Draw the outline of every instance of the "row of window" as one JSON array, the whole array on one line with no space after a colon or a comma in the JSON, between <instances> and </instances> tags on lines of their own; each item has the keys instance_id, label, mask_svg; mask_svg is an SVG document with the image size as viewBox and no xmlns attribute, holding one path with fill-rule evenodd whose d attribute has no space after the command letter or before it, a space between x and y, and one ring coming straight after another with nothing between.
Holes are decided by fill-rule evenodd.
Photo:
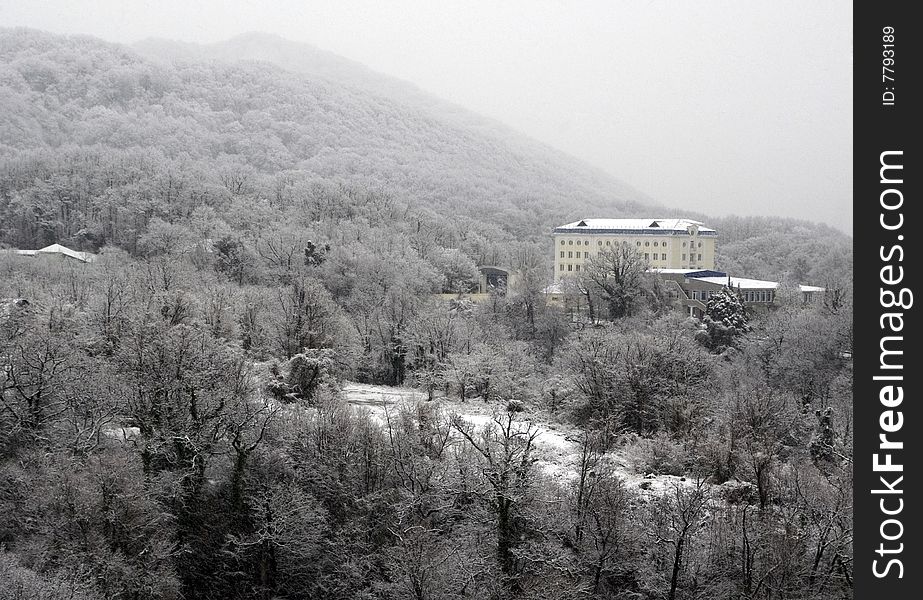
<instances>
[{"instance_id":1,"label":"row of window","mask_svg":"<svg viewBox=\"0 0 923 600\"><path fill-rule=\"evenodd\" d=\"M567 264L559 263L559 271L577 272L581 271L581 264ZM702 300L708 299L704 296L705 292L700 293L703 294ZM690 265L690 268L695 268L694 265ZM666 260L665 255L662 255L665 257L661 260ZM693 292L693 296L698 292ZM711 294L709 291L709 295Z\"/></svg>"},{"instance_id":2,"label":"row of window","mask_svg":"<svg viewBox=\"0 0 923 600\"><path fill-rule=\"evenodd\" d=\"M560 258L562 259L566 258L571 259L575 258L579 259L581 258L581 251L560 251ZM660 260L667 261L667 253L660 253ZM582 258L589 259L590 255L588 251L583 251L582 254L583 254ZM650 253L644 253L645 260L651 260L651 256ZM701 253L697 254L697 261L702 261L702 254ZM681 255L681 261L686 261L686 255L685 253ZM653 253L653 260L657 260L657 253ZM690 260L694 259L696 255L690 254Z\"/></svg>"},{"instance_id":3,"label":"row of window","mask_svg":"<svg viewBox=\"0 0 923 600\"><path fill-rule=\"evenodd\" d=\"M773 290L746 290L741 293L743 297L744 302L773 302Z\"/></svg>"},{"instance_id":4,"label":"row of window","mask_svg":"<svg viewBox=\"0 0 923 600\"><path fill-rule=\"evenodd\" d=\"M689 297L694 300L706 301L712 296L719 292L718 291L712 290L705 290L701 291L693 290L689 293Z\"/></svg>"},{"instance_id":5,"label":"row of window","mask_svg":"<svg viewBox=\"0 0 923 600\"><path fill-rule=\"evenodd\" d=\"M773 290L746 290L741 292L742 297L744 302L761 303L768 303L773 301ZM694 290L689 293L690 298L694 300L706 301L714 295L719 293L719 290Z\"/></svg>"},{"instance_id":6,"label":"row of window","mask_svg":"<svg viewBox=\"0 0 923 600\"><path fill-rule=\"evenodd\" d=\"M589 246L590 242L587 240L576 240L576 244L578 246L582 245ZM662 242L654 241L652 246L657 247L660 245L667 248L668 242ZM561 240L560 245L574 245L575 241L573 240ZM649 247L652 243L649 241L645 241L644 246ZM604 245L611 246L611 240L607 240ZM598 246L603 246L603 241L601 240L597 242ZM640 247L642 245L641 241L636 241L636 245ZM624 246L628 244L627 240L620 243ZM695 242L689 242L690 246L695 247ZM683 248L687 246L685 240L682 244ZM702 248L702 242L698 242L698 247Z\"/></svg>"}]
</instances>

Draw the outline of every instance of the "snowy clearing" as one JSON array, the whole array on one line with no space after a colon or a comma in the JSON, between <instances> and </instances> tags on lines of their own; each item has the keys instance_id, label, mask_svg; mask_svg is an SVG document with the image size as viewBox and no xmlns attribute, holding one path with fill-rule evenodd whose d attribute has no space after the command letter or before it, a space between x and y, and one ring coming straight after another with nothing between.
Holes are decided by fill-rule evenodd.
<instances>
[{"instance_id":1,"label":"snowy clearing","mask_svg":"<svg viewBox=\"0 0 923 600\"><path fill-rule=\"evenodd\" d=\"M522 412L522 418L514 423L522 432L530 425L539 432L534 441L535 465L546 477L564 484L577 476L579 428L532 417ZM402 407L427 400L425 394L415 389L346 382L343 389L347 402L351 405L367 411L379 423L386 424L388 414L393 414ZM687 478L668 475L638 474L631 468L628 458L617 449L607 453L603 459L623 481L630 488L649 496L662 495L674 489L675 484L684 485L690 483ZM471 399L465 402L441 397L432 401L447 414L456 414L479 429L490 424L497 408L477 399Z\"/></svg>"}]
</instances>

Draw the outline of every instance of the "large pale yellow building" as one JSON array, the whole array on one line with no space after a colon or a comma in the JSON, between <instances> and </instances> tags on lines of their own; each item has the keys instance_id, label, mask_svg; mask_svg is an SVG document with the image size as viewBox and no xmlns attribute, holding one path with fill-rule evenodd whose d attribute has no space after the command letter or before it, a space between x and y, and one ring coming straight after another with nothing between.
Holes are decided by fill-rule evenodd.
<instances>
[{"instance_id":1,"label":"large pale yellow building","mask_svg":"<svg viewBox=\"0 0 923 600\"><path fill-rule=\"evenodd\" d=\"M685 219L585 219L554 228L554 280L558 281L565 277L577 275L585 268L590 259L607 249L620 244L634 246L653 269L714 269L717 232L704 226L701 222Z\"/></svg>"}]
</instances>

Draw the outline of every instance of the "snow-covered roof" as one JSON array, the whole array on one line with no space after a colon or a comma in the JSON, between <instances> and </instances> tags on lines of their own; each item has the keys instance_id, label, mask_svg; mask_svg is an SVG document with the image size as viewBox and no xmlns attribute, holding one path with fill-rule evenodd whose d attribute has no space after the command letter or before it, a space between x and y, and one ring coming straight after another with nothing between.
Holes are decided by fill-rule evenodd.
<instances>
[{"instance_id":1,"label":"snow-covered roof","mask_svg":"<svg viewBox=\"0 0 923 600\"><path fill-rule=\"evenodd\" d=\"M774 289L779 285L778 282L760 280L734 277L696 277L695 280L724 286L728 284L730 279L730 287L744 289Z\"/></svg>"},{"instance_id":2,"label":"snow-covered roof","mask_svg":"<svg viewBox=\"0 0 923 600\"><path fill-rule=\"evenodd\" d=\"M28 256L35 256L39 254L60 254L84 262L91 262L95 259L95 255L91 253L76 251L59 244L53 244L37 250L17 250L18 254Z\"/></svg>"},{"instance_id":3,"label":"snow-covered roof","mask_svg":"<svg viewBox=\"0 0 923 600\"><path fill-rule=\"evenodd\" d=\"M554 233L568 233L583 232L592 234L615 233L646 235L652 234L667 235L688 234L688 230L693 227L697 228L700 235L717 235L716 231L705 226L700 222L689 219L677 218L668 219L656 218L630 219L602 219L590 218L569 223L555 228Z\"/></svg>"},{"instance_id":4,"label":"snow-covered roof","mask_svg":"<svg viewBox=\"0 0 923 600\"><path fill-rule=\"evenodd\" d=\"M727 274L723 272L710 269L671 268L651 268L650 271L661 274L681 274L690 277L698 278L709 277L726 277Z\"/></svg>"},{"instance_id":5,"label":"snow-covered roof","mask_svg":"<svg viewBox=\"0 0 923 600\"><path fill-rule=\"evenodd\" d=\"M777 289L780 282L734 277L730 277L730 287L749 290L760 289ZM698 281L703 281L723 286L728 284L728 277L695 277L694 279ZM798 285L800 292L824 292L825 288L816 286L804 285Z\"/></svg>"},{"instance_id":6,"label":"snow-covered roof","mask_svg":"<svg viewBox=\"0 0 923 600\"><path fill-rule=\"evenodd\" d=\"M683 274L692 273L700 271L700 269L678 268L652 268L649 270L656 273L673 274Z\"/></svg>"}]
</instances>

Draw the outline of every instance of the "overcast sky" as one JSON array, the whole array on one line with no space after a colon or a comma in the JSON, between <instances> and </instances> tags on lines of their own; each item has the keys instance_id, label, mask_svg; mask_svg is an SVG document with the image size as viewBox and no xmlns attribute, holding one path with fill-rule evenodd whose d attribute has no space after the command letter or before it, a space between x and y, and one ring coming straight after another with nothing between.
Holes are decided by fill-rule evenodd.
<instances>
[{"instance_id":1,"label":"overcast sky","mask_svg":"<svg viewBox=\"0 0 923 600\"><path fill-rule=\"evenodd\" d=\"M358 61L378 71L405 79L439 96L506 123L523 132L600 167L669 206L712 214L781 215L825 222L847 232L852 232L852 3L847 1L701 1L531 0L500 1L412 0L262 0L0 0L0 26L28 26L63 33L86 33L112 41L130 43L150 36L204 43L218 41L249 31L262 31L309 43Z\"/></svg>"}]
</instances>

